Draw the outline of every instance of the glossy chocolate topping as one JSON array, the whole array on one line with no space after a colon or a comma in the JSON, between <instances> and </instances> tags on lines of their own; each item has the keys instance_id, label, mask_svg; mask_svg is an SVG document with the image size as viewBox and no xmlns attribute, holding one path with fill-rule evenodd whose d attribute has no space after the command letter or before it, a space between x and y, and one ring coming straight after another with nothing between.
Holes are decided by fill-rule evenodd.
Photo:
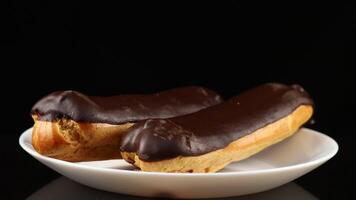
<instances>
[{"instance_id":1,"label":"glossy chocolate topping","mask_svg":"<svg viewBox=\"0 0 356 200\"><path fill-rule=\"evenodd\" d=\"M188 115L167 119L160 119L148 120L137 123L128 130L123 136L121 142L121 151L126 152L135 152L141 160L148 161L157 161L172 158L179 156L191 156L200 155L223 148L232 142L282 118L293 112L299 105L313 105L312 101L302 87L295 85L289 86L281 84L271 83L259 86L225 102Z\"/></svg>"},{"instance_id":2,"label":"glossy chocolate topping","mask_svg":"<svg viewBox=\"0 0 356 200\"><path fill-rule=\"evenodd\" d=\"M72 91L61 91L55 92L43 98L34 105L31 112L32 115L37 115L39 120L48 121L54 121L59 118L66 118L81 122L118 124L156 118L168 118L192 113L221 102L221 97L213 91L200 87L194 86L174 89L158 93L146 95L122 95L106 97L87 96L78 92Z\"/></svg>"}]
</instances>

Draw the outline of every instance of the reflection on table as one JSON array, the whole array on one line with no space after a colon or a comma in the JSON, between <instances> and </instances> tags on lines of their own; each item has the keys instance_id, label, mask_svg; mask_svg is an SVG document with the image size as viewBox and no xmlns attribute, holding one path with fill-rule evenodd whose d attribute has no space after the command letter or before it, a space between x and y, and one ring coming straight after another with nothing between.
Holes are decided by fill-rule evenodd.
<instances>
[{"instance_id":1,"label":"reflection on table","mask_svg":"<svg viewBox=\"0 0 356 200\"><path fill-rule=\"evenodd\" d=\"M84 199L88 200L93 199L101 199L114 200L120 199L125 200L129 200L152 199L150 198L145 198L112 193L98 190L82 185L64 177L61 177L49 183L41 188L37 191L32 194L27 198L30 200L49 199L53 200L74 199ZM279 200L286 199L291 200L298 199L309 200L313 200L318 199L307 191L295 183L292 182L272 190L256 194L249 195L237 197L221 198L218 199L237 200Z\"/></svg>"}]
</instances>

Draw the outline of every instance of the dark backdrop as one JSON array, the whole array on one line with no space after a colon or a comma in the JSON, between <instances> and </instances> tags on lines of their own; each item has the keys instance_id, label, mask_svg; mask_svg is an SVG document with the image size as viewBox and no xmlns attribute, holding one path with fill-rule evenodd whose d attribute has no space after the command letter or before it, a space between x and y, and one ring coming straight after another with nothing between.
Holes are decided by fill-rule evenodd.
<instances>
[{"instance_id":1,"label":"dark backdrop","mask_svg":"<svg viewBox=\"0 0 356 200\"><path fill-rule=\"evenodd\" d=\"M282 4L266 3L262 4L230 1L219 2L173 3L151 3L136 2L130 5L66 4L51 2L36 2L30 1L23 3L13 1L4 6L5 21L1 28L1 57L2 119L3 124L1 134L4 138L1 145L2 172L9 176L8 181L0 183L2 189L6 190L5 197L14 198L23 198L59 175L37 162L19 148L17 140L21 132L33 124L29 114L32 105L45 94L57 90L73 89L92 95L109 95L123 93L148 93L184 85L200 85L214 89L228 98L256 85L267 82L299 83L313 96L316 105L315 122L311 127L332 136L339 142L340 151L336 157L317 170L297 180L299 184L319 197L350 197L352 188L349 182L355 177L354 164L355 159L353 146L354 134L354 119L355 65L354 58L356 5L343 3L303 4L294 3Z\"/></svg>"}]
</instances>

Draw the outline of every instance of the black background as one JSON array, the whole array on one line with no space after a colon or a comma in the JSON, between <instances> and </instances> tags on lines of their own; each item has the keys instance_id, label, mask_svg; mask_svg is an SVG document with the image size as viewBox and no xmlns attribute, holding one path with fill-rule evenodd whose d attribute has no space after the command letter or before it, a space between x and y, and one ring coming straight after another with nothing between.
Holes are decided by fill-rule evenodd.
<instances>
[{"instance_id":1,"label":"black background","mask_svg":"<svg viewBox=\"0 0 356 200\"><path fill-rule=\"evenodd\" d=\"M59 175L34 160L19 147L17 141L21 132L33 124L28 111L34 103L44 95L56 90L74 89L90 95L109 95L123 93L148 93L184 85L200 85L214 89L227 98L237 94L244 90L265 82L299 83L312 95L316 105L315 124L310 126L331 136L340 144L340 150L336 157L318 169L300 178L296 182L319 198L352 198L352 182L355 177L354 122L355 63L354 59L356 35L355 24L356 17L354 4L338 3L306 4L298 3L281 4L226 1L222 2L169 3L135 2L130 5L118 4L63 4L56 2L39 2L29 1L22 3L11 1L3 6L4 22L1 26L1 59L2 118L0 154L1 158L1 171L6 180L0 182L1 193L5 198L22 199Z\"/></svg>"}]
</instances>

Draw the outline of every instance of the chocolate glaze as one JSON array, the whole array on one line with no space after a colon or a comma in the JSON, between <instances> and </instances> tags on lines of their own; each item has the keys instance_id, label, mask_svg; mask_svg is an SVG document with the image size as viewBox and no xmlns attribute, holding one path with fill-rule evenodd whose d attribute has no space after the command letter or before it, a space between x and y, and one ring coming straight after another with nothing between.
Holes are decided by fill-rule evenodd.
<instances>
[{"instance_id":1,"label":"chocolate glaze","mask_svg":"<svg viewBox=\"0 0 356 200\"><path fill-rule=\"evenodd\" d=\"M126 152L135 152L141 160L148 161L157 161L172 158L179 156L193 156L200 155L223 148L232 142L284 117L291 113L300 105L313 105L312 101L302 87L295 85L290 86L274 83L268 83L245 92L238 96L233 98L226 102L207 108L195 113L179 117L167 119L160 119L148 120L137 123L124 134L121 141L121 151Z\"/></svg>"},{"instance_id":2,"label":"chocolate glaze","mask_svg":"<svg viewBox=\"0 0 356 200\"><path fill-rule=\"evenodd\" d=\"M60 91L52 93L38 101L33 107L31 113L33 115L37 115L39 120L48 121L54 121L62 117L74 120L80 122L105 123L114 124L120 124L128 122L134 122L147 119L160 118L166 118L183 115L195 112L207 107L220 103L222 101L220 96L216 92L201 87L194 86L190 87L186 87L169 90L158 93L146 95L120 95L108 97L87 96L75 91Z\"/></svg>"}]
</instances>

